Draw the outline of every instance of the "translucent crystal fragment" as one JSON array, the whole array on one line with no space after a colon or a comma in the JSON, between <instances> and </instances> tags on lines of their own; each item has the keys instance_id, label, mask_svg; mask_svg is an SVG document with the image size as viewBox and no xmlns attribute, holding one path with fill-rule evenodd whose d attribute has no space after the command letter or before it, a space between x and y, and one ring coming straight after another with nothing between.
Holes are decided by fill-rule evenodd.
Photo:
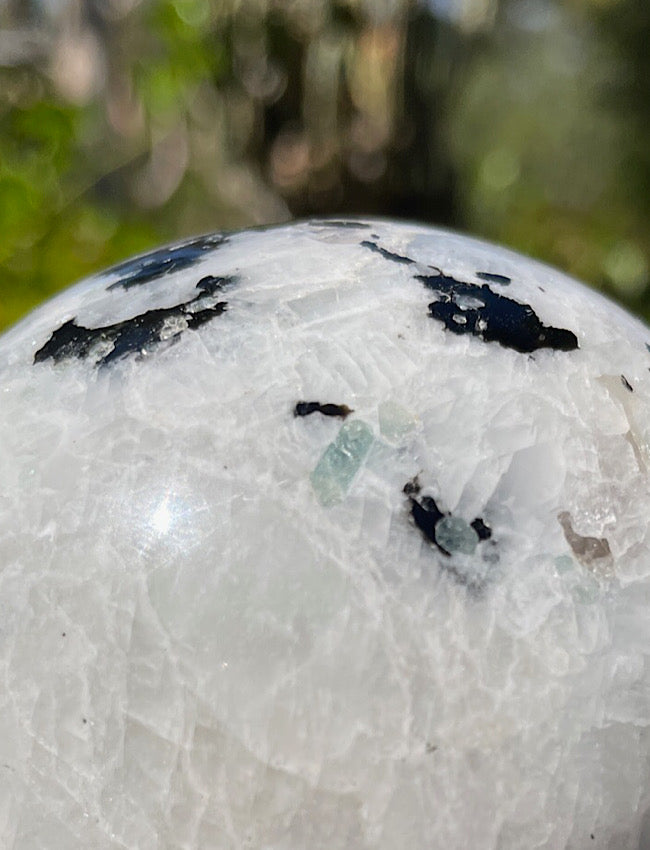
<instances>
[{"instance_id":1,"label":"translucent crystal fragment","mask_svg":"<svg viewBox=\"0 0 650 850\"><path fill-rule=\"evenodd\" d=\"M563 555L555 558L554 562L557 571L559 575L572 572L575 568L574 560L569 556Z\"/></svg>"},{"instance_id":2,"label":"translucent crystal fragment","mask_svg":"<svg viewBox=\"0 0 650 850\"><path fill-rule=\"evenodd\" d=\"M311 481L320 502L325 506L330 506L341 502L347 493L352 482L371 446L374 438L371 430L367 424L360 420L354 420L342 425L335 441L329 444L311 475Z\"/></svg>"},{"instance_id":3,"label":"translucent crystal fragment","mask_svg":"<svg viewBox=\"0 0 650 850\"><path fill-rule=\"evenodd\" d=\"M380 432L385 439L392 443L398 443L404 440L408 435L414 431L416 424L416 420L413 414L412 414L402 406L392 401L388 401L379 405L378 411Z\"/></svg>"},{"instance_id":4,"label":"translucent crystal fragment","mask_svg":"<svg viewBox=\"0 0 650 850\"><path fill-rule=\"evenodd\" d=\"M473 554L479 541L478 534L466 521L459 517L447 516L440 520L436 527L436 539L439 545L445 550L450 553Z\"/></svg>"}]
</instances>

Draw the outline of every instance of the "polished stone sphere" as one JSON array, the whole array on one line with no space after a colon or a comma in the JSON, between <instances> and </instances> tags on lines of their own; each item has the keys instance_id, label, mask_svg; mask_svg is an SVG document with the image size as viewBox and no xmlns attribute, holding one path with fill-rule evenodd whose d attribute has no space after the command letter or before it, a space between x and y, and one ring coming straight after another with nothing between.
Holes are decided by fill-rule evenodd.
<instances>
[{"instance_id":1,"label":"polished stone sphere","mask_svg":"<svg viewBox=\"0 0 650 850\"><path fill-rule=\"evenodd\" d=\"M285 226L200 237L125 262L70 288L0 337L0 846L12 850L527 850L650 849L650 331L612 303L558 272L504 249L445 231L383 220L316 220Z\"/></svg>"}]
</instances>

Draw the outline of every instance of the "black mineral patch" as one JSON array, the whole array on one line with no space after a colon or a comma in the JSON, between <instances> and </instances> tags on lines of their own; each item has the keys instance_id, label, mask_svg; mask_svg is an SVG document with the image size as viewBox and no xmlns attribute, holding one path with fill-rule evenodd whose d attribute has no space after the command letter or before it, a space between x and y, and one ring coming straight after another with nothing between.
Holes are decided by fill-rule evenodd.
<instances>
[{"instance_id":1,"label":"black mineral patch","mask_svg":"<svg viewBox=\"0 0 650 850\"><path fill-rule=\"evenodd\" d=\"M492 534L490 527L486 525L484 521L480 518L475 518L470 524L477 534L480 540L486 540L490 538Z\"/></svg>"},{"instance_id":2,"label":"black mineral patch","mask_svg":"<svg viewBox=\"0 0 650 850\"><path fill-rule=\"evenodd\" d=\"M322 404L317 401L305 402L307 401L300 401L295 405L294 412L294 417L304 417L317 412L330 417L338 417L344 419L354 411L346 405L328 403Z\"/></svg>"},{"instance_id":3,"label":"black mineral patch","mask_svg":"<svg viewBox=\"0 0 650 850\"><path fill-rule=\"evenodd\" d=\"M477 271L476 276L482 280L490 283L494 283L504 285L509 285L511 282L511 278L504 275L491 272Z\"/></svg>"},{"instance_id":4,"label":"black mineral patch","mask_svg":"<svg viewBox=\"0 0 650 850\"><path fill-rule=\"evenodd\" d=\"M504 296L493 292L487 284L479 285L462 282L439 271L433 275L418 275L417 279L441 297L429 305L430 316L443 323L448 330L458 335L470 334L486 342L496 342L505 347L524 353L529 353L541 348L550 348L555 350L570 351L578 348L577 336L568 330L544 325L529 305L520 303Z\"/></svg>"},{"instance_id":5,"label":"black mineral patch","mask_svg":"<svg viewBox=\"0 0 650 850\"><path fill-rule=\"evenodd\" d=\"M620 375L621 381L622 383L625 388L631 392L635 391L634 390L632 386L623 374Z\"/></svg>"},{"instance_id":6,"label":"black mineral patch","mask_svg":"<svg viewBox=\"0 0 650 850\"><path fill-rule=\"evenodd\" d=\"M451 553L442 547L438 542L436 538L436 527L440 520L449 514L441 511L433 498L429 496L423 496L420 501L410 496L411 514L416 525L427 539L432 543L445 555L449 557Z\"/></svg>"},{"instance_id":7,"label":"black mineral patch","mask_svg":"<svg viewBox=\"0 0 650 850\"><path fill-rule=\"evenodd\" d=\"M360 244L362 247L366 248L388 260L403 265L412 265L415 261L405 256L395 253L383 248L376 243L369 240L364 240Z\"/></svg>"},{"instance_id":8,"label":"black mineral patch","mask_svg":"<svg viewBox=\"0 0 650 850\"><path fill-rule=\"evenodd\" d=\"M221 234L213 234L196 238L177 246L159 249L145 255L124 262L110 269L107 273L120 275L120 279L109 285L106 290L111 290L121 287L127 290L132 287L149 282L167 274L190 267L207 253L216 249L228 241L227 237Z\"/></svg>"},{"instance_id":9,"label":"black mineral patch","mask_svg":"<svg viewBox=\"0 0 650 850\"><path fill-rule=\"evenodd\" d=\"M233 282L234 278L232 277L225 277L205 276L196 284L196 288L209 295L214 295L216 292L221 290L229 284Z\"/></svg>"},{"instance_id":10,"label":"black mineral patch","mask_svg":"<svg viewBox=\"0 0 650 850\"><path fill-rule=\"evenodd\" d=\"M419 479L419 474L413 478L406 483L403 488L403 493L406 495L411 496L419 494L421 490L421 485Z\"/></svg>"},{"instance_id":11,"label":"black mineral patch","mask_svg":"<svg viewBox=\"0 0 650 850\"><path fill-rule=\"evenodd\" d=\"M87 328L77 324L74 318L66 322L53 332L49 340L35 353L34 362L38 363L50 359L56 362L71 358L92 359L95 366L103 367L129 355L146 355L155 347L164 342L175 342L186 329L195 329L226 311L227 301L214 301L216 293L234 279L230 278L213 278L207 283L208 278L203 278L197 285L199 292L195 297L186 302L166 308L152 309L140 315L110 325L97 328Z\"/></svg>"}]
</instances>

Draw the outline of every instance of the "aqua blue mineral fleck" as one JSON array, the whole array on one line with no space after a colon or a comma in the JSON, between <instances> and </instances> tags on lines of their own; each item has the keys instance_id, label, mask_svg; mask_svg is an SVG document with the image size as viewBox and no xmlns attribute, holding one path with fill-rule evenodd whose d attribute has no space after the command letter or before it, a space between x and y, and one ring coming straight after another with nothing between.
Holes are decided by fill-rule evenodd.
<instances>
[{"instance_id":1,"label":"aqua blue mineral fleck","mask_svg":"<svg viewBox=\"0 0 650 850\"><path fill-rule=\"evenodd\" d=\"M414 431L416 424L416 419L410 412L400 405L392 401L386 401L379 405L378 411L380 432L390 443L400 443Z\"/></svg>"},{"instance_id":2,"label":"aqua blue mineral fleck","mask_svg":"<svg viewBox=\"0 0 650 850\"><path fill-rule=\"evenodd\" d=\"M563 574L571 572L575 569L575 565L573 559L569 556L563 555L555 558L555 566L558 574Z\"/></svg>"},{"instance_id":3,"label":"aqua blue mineral fleck","mask_svg":"<svg viewBox=\"0 0 650 850\"><path fill-rule=\"evenodd\" d=\"M452 553L456 552L466 554L473 554L479 542L479 537L475 530L464 520L458 517L446 516L437 523L435 530L436 542L444 549L448 552Z\"/></svg>"},{"instance_id":4,"label":"aqua blue mineral fleck","mask_svg":"<svg viewBox=\"0 0 650 850\"><path fill-rule=\"evenodd\" d=\"M331 506L343 501L358 470L366 457L374 439L370 427L361 420L353 420L343 424L334 442L328 445L311 475L311 481L319 501L325 506Z\"/></svg>"}]
</instances>

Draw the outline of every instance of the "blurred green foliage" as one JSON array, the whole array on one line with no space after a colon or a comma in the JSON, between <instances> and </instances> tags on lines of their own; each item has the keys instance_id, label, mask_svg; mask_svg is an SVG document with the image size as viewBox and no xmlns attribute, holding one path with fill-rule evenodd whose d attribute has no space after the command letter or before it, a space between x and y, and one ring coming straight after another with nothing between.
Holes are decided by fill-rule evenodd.
<instances>
[{"instance_id":1,"label":"blurred green foliage","mask_svg":"<svg viewBox=\"0 0 650 850\"><path fill-rule=\"evenodd\" d=\"M648 264L650 255L650 5L641 0L185 0L0 0L0 328L69 282L149 247L195 233L325 214L354 213L409 217L469 231L547 260L609 292L649 318Z\"/></svg>"}]
</instances>

